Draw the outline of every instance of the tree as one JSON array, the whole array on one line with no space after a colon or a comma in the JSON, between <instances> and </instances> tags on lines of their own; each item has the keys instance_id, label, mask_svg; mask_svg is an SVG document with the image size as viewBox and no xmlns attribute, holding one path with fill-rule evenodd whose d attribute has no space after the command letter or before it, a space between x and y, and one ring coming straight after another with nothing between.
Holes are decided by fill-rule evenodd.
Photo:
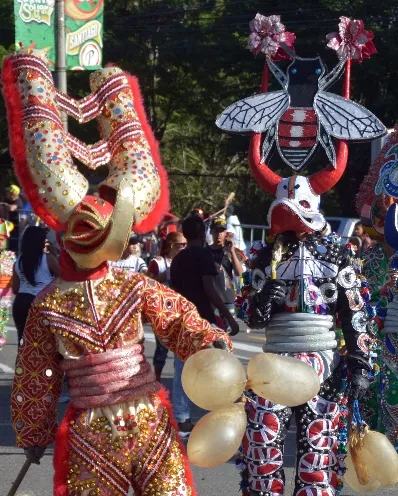
<instances>
[{"instance_id":1,"label":"tree","mask_svg":"<svg viewBox=\"0 0 398 496\"><path fill-rule=\"evenodd\" d=\"M302 57L321 54L330 69L337 61L335 54L326 48L325 35L337 29L340 14L363 19L367 28L374 31L378 55L353 66L352 99L364 105L376 114L389 128L396 121L398 94L395 78L398 72L397 25L398 7L389 0L295 0L242 1L238 0L191 0L189 4L181 0L108 0L105 4L104 62L114 62L139 77L148 114L157 138L160 142L163 161L170 174L173 211L182 216L193 207L200 205L211 212L221 208L228 193L235 190L239 216L248 223L265 223L267 210L272 198L258 187L250 175L247 162L249 136L232 136L217 129L214 123L216 116L232 102L258 92L264 60L262 56L254 57L245 47L249 30L248 23L258 11L265 15L279 13L288 30L297 33L296 50ZM350 158L346 173L335 189L324 196L323 207L327 214L354 215L354 198L360 182L369 165L369 145L350 145ZM74 96L84 96L89 91L87 72L69 73L68 92ZM70 132L90 143L98 139L96 122L81 126L70 120ZM12 28L0 33L0 55L9 49L13 41ZM12 6L10 1L0 0L0 14L12 24ZM285 177L293 172L274 155L270 165ZM0 116L0 150L8 147L3 111ZM308 168L308 174L327 162L321 152ZM94 174L106 174L106 169L101 169ZM274 80L271 89L280 89Z\"/></svg>"}]
</instances>

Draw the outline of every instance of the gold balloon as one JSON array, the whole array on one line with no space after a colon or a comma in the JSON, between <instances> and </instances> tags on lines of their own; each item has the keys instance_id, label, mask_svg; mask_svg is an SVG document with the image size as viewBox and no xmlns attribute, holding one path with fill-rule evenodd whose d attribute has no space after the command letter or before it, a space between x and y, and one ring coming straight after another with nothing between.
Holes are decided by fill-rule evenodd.
<instances>
[{"instance_id":1,"label":"gold balloon","mask_svg":"<svg viewBox=\"0 0 398 496\"><path fill-rule=\"evenodd\" d=\"M248 364L248 381L247 386L260 396L273 402L292 407L303 404L318 394L320 387L320 382L317 374L312 368L303 362L295 358L268 353L263 353L257 355L250 360Z\"/></svg>"},{"instance_id":2,"label":"gold balloon","mask_svg":"<svg viewBox=\"0 0 398 496\"><path fill-rule=\"evenodd\" d=\"M192 402L202 408L208 410L216 410L232 404L241 396L244 390L246 382L246 374L244 369L239 360L230 353L219 349L207 349L198 352L191 356L185 363L182 374L182 385L185 392Z\"/></svg>"},{"instance_id":3,"label":"gold balloon","mask_svg":"<svg viewBox=\"0 0 398 496\"><path fill-rule=\"evenodd\" d=\"M398 483L398 455L394 447L385 435L375 431L367 430L363 440L365 450L364 455L364 461L371 475L377 479L382 484L388 486L393 486Z\"/></svg>"},{"instance_id":4,"label":"gold balloon","mask_svg":"<svg viewBox=\"0 0 398 496\"><path fill-rule=\"evenodd\" d=\"M225 408L214 411L207 414L198 421L191 433L188 441L187 450L188 457L191 463L197 466L205 468L217 467L230 459L238 450L245 432L247 421L244 405L242 403L231 405Z\"/></svg>"},{"instance_id":5,"label":"gold balloon","mask_svg":"<svg viewBox=\"0 0 398 496\"><path fill-rule=\"evenodd\" d=\"M370 493L376 491L380 487L381 483L377 480L371 474L369 482L365 485L360 484L358 480L357 476L351 456L348 449L348 454L345 460L346 468L347 469L345 473L344 478L347 483L353 490L359 493ZM365 459L365 454L366 450L363 447L361 451Z\"/></svg>"}]
</instances>

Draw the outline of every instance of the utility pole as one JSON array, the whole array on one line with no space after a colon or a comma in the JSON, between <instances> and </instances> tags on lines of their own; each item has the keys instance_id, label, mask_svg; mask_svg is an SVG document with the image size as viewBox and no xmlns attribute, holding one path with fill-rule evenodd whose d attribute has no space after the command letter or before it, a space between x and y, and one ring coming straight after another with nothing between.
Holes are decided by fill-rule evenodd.
<instances>
[{"instance_id":1,"label":"utility pole","mask_svg":"<svg viewBox=\"0 0 398 496\"><path fill-rule=\"evenodd\" d=\"M55 86L62 92L66 94L67 92L67 82L66 59L66 44L65 21L65 0L56 0L55 5L55 22L56 44L56 49L55 70L54 74L55 78ZM66 133L68 130L68 118L66 112L61 112L61 120Z\"/></svg>"}]
</instances>

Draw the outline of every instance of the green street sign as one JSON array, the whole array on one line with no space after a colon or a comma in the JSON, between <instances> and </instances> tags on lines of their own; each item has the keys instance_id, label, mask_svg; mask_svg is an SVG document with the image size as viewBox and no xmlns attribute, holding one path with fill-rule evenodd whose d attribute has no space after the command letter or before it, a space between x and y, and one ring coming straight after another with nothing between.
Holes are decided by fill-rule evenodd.
<instances>
[{"instance_id":1,"label":"green street sign","mask_svg":"<svg viewBox=\"0 0 398 496\"><path fill-rule=\"evenodd\" d=\"M102 67L103 30L103 18L104 0L65 0L65 22L67 66L67 70L94 70ZM15 24L15 41L17 46L32 47L46 51L52 68L54 70L56 54L55 0L14 0Z\"/></svg>"},{"instance_id":2,"label":"green street sign","mask_svg":"<svg viewBox=\"0 0 398 496\"><path fill-rule=\"evenodd\" d=\"M55 30L54 26L55 12L55 0L14 0L15 27L15 42L17 46L29 47L29 46L46 51L53 70L55 63Z\"/></svg>"},{"instance_id":3,"label":"green street sign","mask_svg":"<svg viewBox=\"0 0 398 496\"><path fill-rule=\"evenodd\" d=\"M66 28L66 40L67 68L70 70L94 70L102 67L103 29L103 18L104 0L65 0Z\"/></svg>"}]
</instances>

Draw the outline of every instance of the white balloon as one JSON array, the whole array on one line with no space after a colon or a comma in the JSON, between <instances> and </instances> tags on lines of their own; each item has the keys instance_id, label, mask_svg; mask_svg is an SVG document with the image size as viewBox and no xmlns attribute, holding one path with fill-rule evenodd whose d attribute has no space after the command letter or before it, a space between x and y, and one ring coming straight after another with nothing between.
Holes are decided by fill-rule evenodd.
<instances>
[{"instance_id":1,"label":"white balloon","mask_svg":"<svg viewBox=\"0 0 398 496\"><path fill-rule=\"evenodd\" d=\"M320 382L317 374L314 369L305 363L295 358L268 353L263 353L257 355L250 360L248 364L248 381L247 386L260 396L273 402L292 407L300 405L305 403L317 395L320 389Z\"/></svg>"},{"instance_id":2,"label":"white balloon","mask_svg":"<svg viewBox=\"0 0 398 496\"><path fill-rule=\"evenodd\" d=\"M206 349L193 354L185 363L181 378L184 391L193 403L206 410L216 410L233 404L243 393L246 383L246 373L240 361L233 355L226 351L218 349Z\"/></svg>"},{"instance_id":3,"label":"white balloon","mask_svg":"<svg viewBox=\"0 0 398 496\"><path fill-rule=\"evenodd\" d=\"M370 474L376 478L381 484L388 486L393 486L398 483L398 455L394 447L385 435L381 433L369 430L366 430L363 441L365 450L364 453L364 462L365 462Z\"/></svg>"},{"instance_id":4,"label":"white balloon","mask_svg":"<svg viewBox=\"0 0 398 496\"><path fill-rule=\"evenodd\" d=\"M360 484L358 480L354 465L350 454L349 449L347 456L345 460L346 467L346 471L344 477L345 480L350 486L353 490L359 493L370 493L376 491L382 484L371 475L368 483L364 485ZM365 450L362 448L361 452L364 454Z\"/></svg>"},{"instance_id":5,"label":"white balloon","mask_svg":"<svg viewBox=\"0 0 398 496\"><path fill-rule=\"evenodd\" d=\"M197 466L207 468L219 466L229 460L238 450L245 432L247 421L244 405L241 402L209 413L202 417L195 426L191 433L188 441L187 450L188 457L191 463Z\"/></svg>"}]
</instances>

